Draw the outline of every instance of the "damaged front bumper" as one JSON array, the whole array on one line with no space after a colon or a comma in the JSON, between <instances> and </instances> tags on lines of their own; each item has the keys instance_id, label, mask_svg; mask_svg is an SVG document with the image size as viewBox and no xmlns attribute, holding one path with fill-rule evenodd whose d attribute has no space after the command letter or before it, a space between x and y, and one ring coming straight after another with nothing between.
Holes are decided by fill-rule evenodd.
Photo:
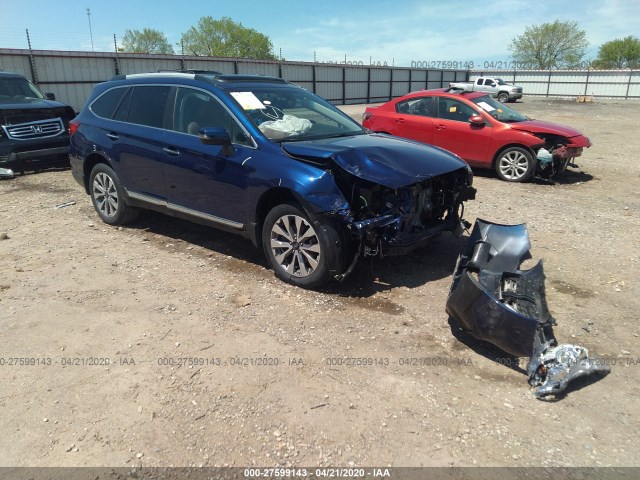
<instances>
[{"instance_id":1,"label":"damaged front bumper","mask_svg":"<svg viewBox=\"0 0 640 480\"><path fill-rule=\"evenodd\" d=\"M352 185L349 192L351 209L340 212L339 220L344 223L365 256L384 256L403 255L426 244L429 240L445 232L462 233L465 224L462 218L464 202L475 199L476 189L471 186L472 179L468 177L464 169L445 175L400 188L392 189L359 181Z\"/></svg>"},{"instance_id":2,"label":"damaged front bumper","mask_svg":"<svg viewBox=\"0 0 640 480\"><path fill-rule=\"evenodd\" d=\"M589 358L587 348L573 345L558 345L552 329L556 322L549 311L546 302L542 260L529 270L520 270L521 263L530 258L530 243L525 225L503 225L477 220L464 253L458 259L446 307L447 313L457 321L459 326L479 339L487 341L512 355L530 357L527 369L530 384L537 388L535 395L539 398L563 393L576 378L597 374L607 374L610 367L598 364Z\"/></svg>"}]
</instances>

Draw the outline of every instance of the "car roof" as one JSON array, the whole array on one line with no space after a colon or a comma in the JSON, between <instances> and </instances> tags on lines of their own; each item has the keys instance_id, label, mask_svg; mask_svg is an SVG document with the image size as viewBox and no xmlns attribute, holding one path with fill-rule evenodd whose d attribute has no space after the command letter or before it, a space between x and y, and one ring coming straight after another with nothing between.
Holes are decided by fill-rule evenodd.
<instances>
[{"instance_id":1,"label":"car roof","mask_svg":"<svg viewBox=\"0 0 640 480\"><path fill-rule=\"evenodd\" d=\"M464 98L468 100L489 95L487 92L466 92L458 90L454 90L447 88L442 88L436 89L423 90L411 92L394 100L395 101L399 100L427 95L453 98L460 97Z\"/></svg>"},{"instance_id":2,"label":"car roof","mask_svg":"<svg viewBox=\"0 0 640 480\"><path fill-rule=\"evenodd\" d=\"M211 71L193 71L169 71L142 73L115 76L109 81L123 81L130 80L132 81L141 80L143 84L145 80L165 81L186 80L197 80L202 81L227 89L235 87L267 84L294 85L281 78L261 75L227 74Z\"/></svg>"}]
</instances>

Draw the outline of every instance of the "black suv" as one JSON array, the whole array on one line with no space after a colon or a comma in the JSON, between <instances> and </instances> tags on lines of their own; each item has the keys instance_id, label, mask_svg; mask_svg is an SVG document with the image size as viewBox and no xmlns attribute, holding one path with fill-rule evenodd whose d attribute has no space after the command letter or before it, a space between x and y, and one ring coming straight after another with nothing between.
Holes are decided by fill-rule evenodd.
<instances>
[{"instance_id":1,"label":"black suv","mask_svg":"<svg viewBox=\"0 0 640 480\"><path fill-rule=\"evenodd\" d=\"M0 72L0 167L12 167L23 171L28 163L52 160L68 160L68 148L69 142L68 123L76 114L71 107L55 101L53 94L44 94L22 75L6 72Z\"/></svg>"}]
</instances>

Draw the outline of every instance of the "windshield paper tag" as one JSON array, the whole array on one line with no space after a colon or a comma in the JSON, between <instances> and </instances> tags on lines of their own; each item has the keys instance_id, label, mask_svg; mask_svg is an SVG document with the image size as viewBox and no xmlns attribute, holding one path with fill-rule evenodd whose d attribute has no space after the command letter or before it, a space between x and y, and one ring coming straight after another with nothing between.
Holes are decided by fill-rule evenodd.
<instances>
[{"instance_id":1,"label":"windshield paper tag","mask_svg":"<svg viewBox=\"0 0 640 480\"><path fill-rule=\"evenodd\" d=\"M485 110L485 111L490 112L496 110L493 107L485 102L478 102L478 106L479 106Z\"/></svg>"},{"instance_id":2,"label":"windshield paper tag","mask_svg":"<svg viewBox=\"0 0 640 480\"><path fill-rule=\"evenodd\" d=\"M266 109L265 105L251 92L231 92L231 94L240 104L243 109L245 110Z\"/></svg>"}]
</instances>

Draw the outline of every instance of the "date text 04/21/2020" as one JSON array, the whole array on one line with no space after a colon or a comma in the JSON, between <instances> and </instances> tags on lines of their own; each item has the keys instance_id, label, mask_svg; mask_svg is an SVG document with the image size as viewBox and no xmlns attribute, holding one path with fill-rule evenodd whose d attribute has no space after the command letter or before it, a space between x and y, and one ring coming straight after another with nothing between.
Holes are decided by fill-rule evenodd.
<instances>
[{"instance_id":1,"label":"date text 04/21/2020","mask_svg":"<svg viewBox=\"0 0 640 480\"><path fill-rule=\"evenodd\" d=\"M508 70L541 70L538 66L531 63L508 60L475 61L471 60L425 60L421 61L411 61L411 68L432 69L462 69L469 70L473 69ZM583 61L571 66L568 70L581 70L588 69L592 67L591 61ZM558 70L558 68L553 68L553 70Z\"/></svg>"}]
</instances>

